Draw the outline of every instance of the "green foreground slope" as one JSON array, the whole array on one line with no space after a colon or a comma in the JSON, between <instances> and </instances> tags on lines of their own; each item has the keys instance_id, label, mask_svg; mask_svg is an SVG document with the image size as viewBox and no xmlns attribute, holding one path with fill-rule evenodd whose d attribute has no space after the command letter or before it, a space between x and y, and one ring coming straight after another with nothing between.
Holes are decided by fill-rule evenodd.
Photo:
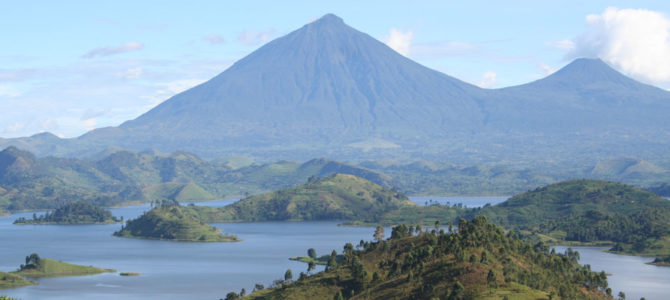
<instances>
[{"instance_id":1,"label":"green foreground slope","mask_svg":"<svg viewBox=\"0 0 670 300\"><path fill-rule=\"evenodd\" d=\"M202 222L192 215L190 209L180 206L176 203L172 202L164 202L136 219L128 221L126 225L119 231L115 232L113 236L176 241L201 242L227 242L240 241L235 235L222 235L221 230Z\"/></svg>"},{"instance_id":2,"label":"green foreground slope","mask_svg":"<svg viewBox=\"0 0 670 300\"><path fill-rule=\"evenodd\" d=\"M388 189L357 176L345 174L335 174L328 177L312 180L306 184L246 198L228 206L220 208L198 207L189 207L206 222L267 221L289 221L330 220L358 220L376 222L384 213L404 207L417 206L404 195L392 189Z\"/></svg>"},{"instance_id":3,"label":"green foreground slope","mask_svg":"<svg viewBox=\"0 0 670 300\"><path fill-rule=\"evenodd\" d=\"M345 245L343 255L344 261L339 264L330 263L326 271L310 276L301 275L297 281L277 282L275 287L255 292L243 299L469 299L550 299L559 297L563 299L612 299L605 292L608 286L605 272L592 272L589 267L580 266L577 262L578 254L571 252L564 254L549 253L548 248L540 244L533 246L522 241L512 233L506 233L502 228L487 222L486 217L478 217L471 221L463 221L459 224L460 232L452 233L439 232L434 234L423 232L417 235L407 226L394 227L391 239L379 242L365 243L362 250L354 250L351 244ZM232 299L237 295L229 294Z\"/></svg>"}]
</instances>

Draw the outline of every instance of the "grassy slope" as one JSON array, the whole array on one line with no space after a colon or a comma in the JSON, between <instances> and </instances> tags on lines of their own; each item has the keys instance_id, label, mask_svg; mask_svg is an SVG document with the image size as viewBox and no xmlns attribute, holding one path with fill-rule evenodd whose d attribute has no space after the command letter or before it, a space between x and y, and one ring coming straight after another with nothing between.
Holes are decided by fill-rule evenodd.
<instances>
[{"instance_id":1,"label":"grassy slope","mask_svg":"<svg viewBox=\"0 0 670 300\"><path fill-rule=\"evenodd\" d=\"M146 188L142 191L147 199L166 199L175 200L180 202L197 201L203 201L216 199L216 197L201 187L194 183L178 183L171 182L154 185Z\"/></svg>"},{"instance_id":2,"label":"grassy slope","mask_svg":"<svg viewBox=\"0 0 670 300\"><path fill-rule=\"evenodd\" d=\"M226 242L239 241L238 237L231 235L222 235L219 229L201 222L188 213L188 209L180 206L173 206L161 205L145 213L137 219L131 220L119 231L114 233L115 236L176 241L203 242Z\"/></svg>"},{"instance_id":3,"label":"grassy slope","mask_svg":"<svg viewBox=\"0 0 670 300\"><path fill-rule=\"evenodd\" d=\"M26 269L19 271L11 272L21 276L36 278L39 277L73 276L98 274L108 272L117 272L111 269L106 269L90 266L85 266L66 263L47 258L43 258L37 268L33 269Z\"/></svg>"},{"instance_id":4,"label":"grassy slope","mask_svg":"<svg viewBox=\"0 0 670 300\"><path fill-rule=\"evenodd\" d=\"M0 272L0 289L3 289L20 287L24 286L37 284L36 282L30 281L23 278L17 275L10 273Z\"/></svg>"},{"instance_id":5,"label":"grassy slope","mask_svg":"<svg viewBox=\"0 0 670 300\"><path fill-rule=\"evenodd\" d=\"M462 233L434 235L425 232L418 236L406 235L397 237L382 243L370 243L362 250L343 255L351 261L341 263L337 267L291 283L253 293L244 299L333 299L338 292L342 292L345 298L356 299L446 299L458 280L465 288L458 299L500 299L504 296L514 299L547 299L550 293L580 299L609 299L602 291L604 274L597 274L579 266L566 256L546 253L546 248L534 248L512 236L505 234L502 228L486 223L484 217L466 224ZM588 278L600 278L600 290L587 287ZM355 275L355 261L359 261L363 271ZM494 281L486 280L491 269L496 275Z\"/></svg>"},{"instance_id":6,"label":"grassy slope","mask_svg":"<svg viewBox=\"0 0 670 300\"><path fill-rule=\"evenodd\" d=\"M403 195L393 190L386 189L367 180L352 175L336 174L306 184L269 193L250 197L222 208L193 207L194 212L207 222L263 221L278 220L304 221L309 220L353 220L376 221L382 213L402 207L416 205Z\"/></svg>"}]
</instances>

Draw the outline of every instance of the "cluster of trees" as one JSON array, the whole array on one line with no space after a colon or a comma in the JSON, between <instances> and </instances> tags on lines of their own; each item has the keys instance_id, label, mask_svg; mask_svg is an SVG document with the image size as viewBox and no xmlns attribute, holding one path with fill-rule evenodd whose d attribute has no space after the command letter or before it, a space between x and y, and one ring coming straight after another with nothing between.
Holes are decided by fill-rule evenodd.
<instances>
[{"instance_id":1,"label":"cluster of trees","mask_svg":"<svg viewBox=\"0 0 670 300\"><path fill-rule=\"evenodd\" d=\"M33 253L28 256L26 256L25 260L25 264L21 264L19 270L20 271L32 269L38 269L40 265L41 261L40 257L37 253Z\"/></svg>"},{"instance_id":2,"label":"cluster of trees","mask_svg":"<svg viewBox=\"0 0 670 300\"><path fill-rule=\"evenodd\" d=\"M650 208L627 215L619 213L609 214L593 210L589 211L582 215L569 218L565 220L548 222L540 226L540 232L547 233L556 230L560 230L566 232L566 240L573 241L587 242L592 241L611 241L619 243L632 244L635 251L642 252L649 246L648 239L652 238L657 239L665 236L670 235L670 211L661 209L650 209Z\"/></svg>"},{"instance_id":3,"label":"cluster of trees","mask_svg":"<svg viewBox=\"0 0 670 300\"><path fill-rule=\"evenodd\" d=\"M111 212L103 208L84 202L76 201L62 206L52 211L49 211L42 215L33 214L32 220L21 217L14 222L16 224L32 224L47 223L70 224L104 223L109 222L119 222L123 219L118 219L111 214Z\"/></svg>"},{"instance_id":4,"label":"cluster of trees","mask_svg":"<svg viewBox=\"0 0 670 300\"><path fill-rule=\"evenodd\" d=\"M609 291L605 272L593 272L589 266L578 265L579 254L571 249L563 254L555 253L542 243L531 245L523 241L513 232L506 233L502 228L489 223L486 217L480 216L470 221L460 220L457 231L453 227L445 231L436 221L435 228L426 229L421 226L410 226L403 224L393 227L390 239L384 239L383 228L379 227L375 230L373 242L364 242L355 247L349 242L344 246L340 263L335 250L331 255L325 272L298 278L299 285L286 284L271 290L265 290L261 297L272 299L279 298L301 299L299 295L309 289L309 295L318 295L322 298L347 299L357 295L371 296L375 298L426 299L463 299L494 292L500 289L515 290L513 283L528 286L533 290L567 299L589 298L597 294L604 296Z\"/></svg>"}]
</instances>

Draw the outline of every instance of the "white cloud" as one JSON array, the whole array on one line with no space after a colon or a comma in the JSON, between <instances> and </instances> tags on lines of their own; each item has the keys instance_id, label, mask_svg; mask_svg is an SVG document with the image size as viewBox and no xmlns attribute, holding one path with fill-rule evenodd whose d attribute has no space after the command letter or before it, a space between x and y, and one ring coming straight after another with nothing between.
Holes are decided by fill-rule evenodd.
<instances>
[{"instance_id":1,"label":"white cloud","mask_svg":"<svg viewBox=\"0 0 670 300\"><path fill-rule=\"evenodd\" d=\"M492 71L486 71L482 76L482 77L478 85L483 88L489 88L493 86L497 81L497 73L496 73Z\"/></svg>"},{"instance_id":2,"label":"white cloud","mask_svg":"<svg viewBox=\"0 0 670 300\"><path fill-rule=\"evenodd\" d=\"M20 96L21 94L18 90L12 86L8 85L0 85L0 97L7 97L11 98Z\"/></svg>"},{"instance_id":3,"label":"white cloud","mask_svg":"<svg viewBox=\"0 0 670 300\"><path fill-rule=\"evenodd\" d=\"M601 14L587 15L586 20L589 30L573 40L575 48L568 54L568 58L585 57L599 57L617 69L631 76L641 80L657 84L670 83L670 19L661 13L644 9L620 9L613 7L609 7Z\"/></svg>"},{"instance_id":4,"label":"white cloud","mask_svg":"<svg viewBox=\"0 0 670 300\"><path fill-rule=\"evenodd\" d=\"M561 40L549 42L548 41L547 45L562 50L570 51L575 49L575 42L569 39L565 39Z\"/></svg>"},{"instance_id":5,"label":"white cloud","mask_svg":"<svg viewBox=\"0 0 670 300\"><path fill-rule=\"evenodd\" d=\"M225 43L225 39L221 36L216 34L211 34L204 37L203 36L203 40L213 45L216 45Z\"/></svg>"},{"instance_id":6,"label":"white cloud","mask_svg":"<svg viewBox=\"0 0 670 300\"><path fill-rule=\"evenodd\" d=\"M101 109L97 109L89 108L85 110L80 119L83 121L94 118L97 118L105 115L110 113L112 110L109 108Z\"/></svg>"},{"instance_id":7,"label":"white cloud","mask_svg":"<svg viewBox=\"0 0 670 300\"><path fill-rule=\"evenodd\" d=\"M104 47L96 48L83 55L82 57L88 59L103 56L109 56L123 53L133 51L140 50L145 47L143 44L135 42L128 42L119 46L113 47Z\"/></svg>"},{"instance_id":8,"label":"white cloud","mask_svg":"<svg viewBox=\"0 0 670 300\"><path fill-rule=\"evenodd\" d=\"M130 80L133 79L139 79L143 73L143 68L139 67L135 67L137 68L132 68L128 69L123 72L117 73L117 77Z\"/></svg>"},{"instance_id":9,"label":"white cloud","mask_svg":"<svg viewBox=\"0 0 670 300\"><path fill-rule=\"evenodd\" d=\"M555 72L556 70L556 69L551 67L548 65L544 63L540 63L535 67L539 70L545 75L549 75Z\"/></svg>"},{"instance_id":10,"label":"white cloud","mask_svg":"<svg viewBox=\"0 0 670 300\"><path fill-rule=\"evenodd\" d=\"M141 98L148 100L148 105L145 109L150 109L154 107L162 102L175 95L198 85L206 81L207 80L201 79L188 79L184 80L178 80L155 84L161 88L155 91L153 95L142 96Z\"/></svg>"},{"instance_id":11,"label":"white cloud","mask_svg":"<svg viewBox=\"0 0 670 300\"><path fill-rule=\"evenodd\" d=\"M248 30L244 31L238 35L238 41L243 44L249 46L253 46L270 41L275 35L275 29L271 28L263 31L252 31Z\"/></svg>"},{"instance_id":12,"label":"white cloud","mask_svg":"<svg viewBox=\"0 0 670 300\"><path fill-rule=\"evenodd\" d=\"M412 40L414 37L414 33L411 31L402 32L395 28L391 28L389 35L386 40L386 44L391 48L397 52L405 56L409 55Z\"/></svg>"},{"instance_id":13,"label":"white cloud","mask_svg":"<svg viewBox=\"0 0 670 300\"><path fill-rule=\"evenodd\" d=\"M90 130L95 129L97 122L95 118L91 118L83 121L85 126L87 130Z\"/></svg>"}]
</instances>

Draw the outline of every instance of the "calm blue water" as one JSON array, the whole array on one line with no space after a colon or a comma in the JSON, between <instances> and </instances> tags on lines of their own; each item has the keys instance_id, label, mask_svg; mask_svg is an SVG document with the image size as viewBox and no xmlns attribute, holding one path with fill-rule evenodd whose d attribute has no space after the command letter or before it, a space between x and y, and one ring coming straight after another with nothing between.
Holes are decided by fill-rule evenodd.
<instances>
[{"instance_id":1,"label":"calm blue water","mask_svg":"<svg viewBox=\"0 0 670 300\"><path fill-rule=\"evenodd\" d=\"M14 214L0 219L0 271L15 270L28 254L35 252L42 256L73 263L116 269L120 272L141 272L139 277L123 277L115 273L88 276L39 279L40 285L6 290L0 290L0 294L23 299L215 299L224 298L226 293L244 288L250 292L256 282L268 286L275 279L283 278L285 270L291 268L296 279L307 265L287 260L290 256L305 255L308 248L315 248L319 255L328 254L335 248L339 253L346 242L358 243L361 239L371 240L374 228L337 226L338 222L279 222L214 224L226 233L235 234L244 241L236 243L185 243L118 238L110 236L121 224L68 226L50 225L30 225L18 226L10 224L18 217L32 217L31 212ZM670 299L670 290L662 286L670 281L670 269L644 265L651 259L616 255L579 248L582 258L581 262L591 264L594 270L604 269L614 274L609 281L614 291L624 290L631 300L643 296L652 299ZM419 197L411 199L423 205L429 199L443 203L462 203L469 208L504 201L506 197ZM112 209L113 214L128 219L137 217L149 209L148 205ZM199 203L203 205L224 206L235 200Z\"/></svg>"},{"instance_id":2,"label":"calm blue water","mask_svg":"<svg viewBox=\"0 0 670 300\"><path fill-rule=\"evenodd\" d=\"M660 299L658 300L670 299L670 267L662 267L645 264L654 260L653 258L645 257L618 255L604 252L608 247L571 247L580 253L580 264L590 264L593 271L600 271L604 270L608 273L613 275L608 276L608 283L613 292L614 296L618 295L619 291L623 291L626 295L626 299L639 299L643 297L647 299ZM563 254L568 247L561 246L557 246L556 251Z\"/></svg>"}]
</instances>

